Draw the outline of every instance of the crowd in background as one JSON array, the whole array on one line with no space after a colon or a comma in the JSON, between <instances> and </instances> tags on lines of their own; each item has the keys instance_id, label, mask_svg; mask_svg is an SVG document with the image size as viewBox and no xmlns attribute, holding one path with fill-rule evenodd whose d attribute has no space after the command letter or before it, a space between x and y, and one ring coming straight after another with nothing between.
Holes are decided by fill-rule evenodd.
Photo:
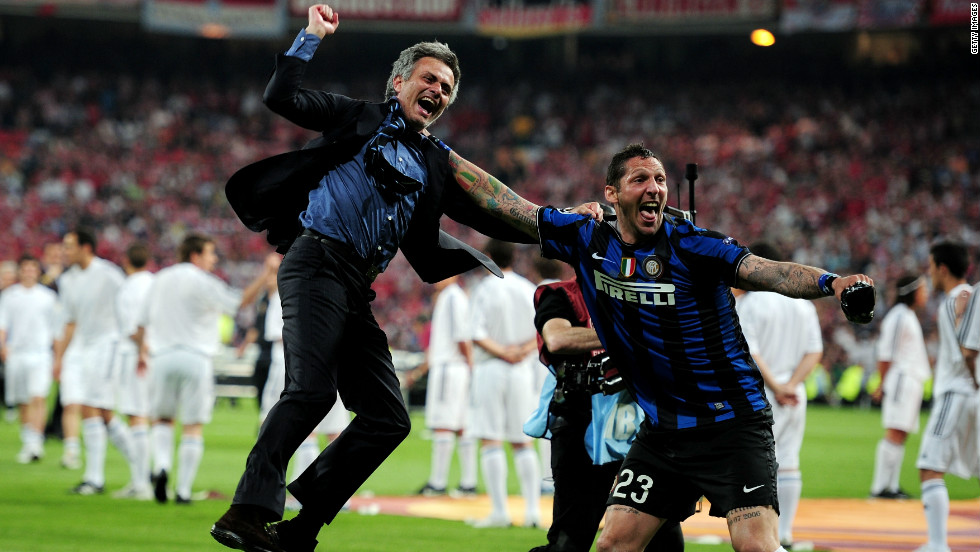
<instances>
[{"instance_id":1,"label":"crowd in background","mask_svg":"<svg viewBox=\"0 0 980 552\"><path fill-rule=\"evenodd\" d=\"M662 157L670 177L671 203L687 207L684 164L698 162L697 223L749 243L763 238L778 245L792 260L841 272L872 274L883 291L904 271L925 272L930 242L942 235L970 244L976 260L980 227L980 80L937 82L927 79L797 86L777 80L686 84L661 83L655 74L632 74L625 78L554 82L530 75L520 81L484 82L464 72L459 99L432 130L438 137L534 202L563 206L600 198L609 157L628 142L643 142ZM99 255L116 262L135 239L151 244L154 268L172 264L178 241L191 229L214 237L222 260L218 273L239 287L253 277L270 248L261 235L245 230L224 199L223 184L235 170L258 159L297 148L315 135L271 114L262 104L263 79L218 83L196 77L165 77L109 72L53 72L42 77L28 69L0 69L0 261L13 259L25 251L41 256L46 246L79 223L99 229ZM377 282L376 314L395 349L422 350L431 292L399 256ZM826 344L825 365L871 362L860 343L873 337L874 324L855 337L833 303L818 301ZM381 76L333 73L329 82L310 85L379 101ZM479 247L483 237L447 220L444 228ZM528 274L535 248L525 248L518 270ZM934 332L933 315L922 320L927 334ZM882 290L881 311L893 302ZM975 265L967 280L979 279Z\"/></svg>"}]
</instances>

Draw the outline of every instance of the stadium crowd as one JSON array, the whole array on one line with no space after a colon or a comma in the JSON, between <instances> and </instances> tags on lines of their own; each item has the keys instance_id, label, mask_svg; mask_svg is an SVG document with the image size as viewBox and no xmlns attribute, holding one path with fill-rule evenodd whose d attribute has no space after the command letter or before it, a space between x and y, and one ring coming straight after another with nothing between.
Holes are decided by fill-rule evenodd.
<instances>
[{"instance_id":1,"label":"stadium crowd","mask_svg":"<svg viewBox=\"0 0 980 552\"><path fill-rule=\"evenodd\" d=\"M687 203L684 163L698 162L697 217L699 224L727 232L744 244L765 238L784 249L792 260L846 273L873 274L881 291L905 271L923 272L930 242L943 235L977 247L980 242L980 122L967 114L980 112L980 80L939 83L928 79L799 86L773 81L662 85L654 75L632 75L627 79L599 79L589 86L528 76L524 81L491 84L474 77L463 80L459 100L434 129L436 135L531 200L544 204L568 205L599 198L609 155L629 142L643 142L663 158L671 178L671 202ZM99 255L118 262L129 243L139 239L151 245L153 269L171 264L178 241L191 229L214 237L221 259L219 274L240 287L254 276L269 248L262 236L244 229L224 199L223 184L234 171L252 161L298 147L314 136L273 115L261 104L263 78L220 84L202 79L88 71L39 73L9 68L0 73L0 212L5 238L0 244L0 260L15 260L23 251L41 256L45 246L79 223L99 229ZM422 350L425 340L423 319L431 310L430 293L399 256L376 283L376 313L394 348ZM853 339L833 335L845 324L836 309L818 304L826 343L825 364L850 363L860 352ZM329 89L380 101L375 77L332 74ZM479 246L479 236L447 220L446 229ZM526 248L522 269L529 274L534 248ZM934 332L933 316L925 316L925 334ZM978 280L975 265L968 280Z\"/></svg>"}]
</instances>

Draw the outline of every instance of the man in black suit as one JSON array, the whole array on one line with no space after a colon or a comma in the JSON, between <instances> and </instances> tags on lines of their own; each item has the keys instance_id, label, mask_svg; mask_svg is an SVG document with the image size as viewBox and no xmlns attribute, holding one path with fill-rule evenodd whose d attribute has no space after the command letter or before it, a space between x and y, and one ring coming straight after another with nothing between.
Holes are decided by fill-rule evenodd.
<instances>
[{"instance_id":1,"label":"man in black suit","mask_svg":"<svg viewBox=\"0 0 980 552\"><path fill-rule=\"evenodd\" d=\"M532 238L483 213L455 183L447 146L425 131L455 99L460 75L457 56L443 43L423 42L404 50L392 68L386 103L375 104L300 87L306 67L322 38L335 32L340 18L329 6L320 4L309 8L309 24L284 55L279 55L263 100L270 109L302 127L322 132L322 136L300 151L283 154L245 167L230 179L225 191L235 211L251 230L268 232L268 240L286 253L278 277L283 313L287 373L285 390L261 428L229 510L212 526L211 535L223 545L252 552L313 551L320 528L334 518L346 501L409 433L410 421L394 371L386 337L371 312L372 282L401 248L414 270L429 283L482 265L500 276L500 270L485 256L439 230L439 217L444 213L484 233L504 240L530 242ZM286 490L284 474L291 455L331 408L338 390L344 404L358 415L288 489L304 506L295 518L280 523Z\"/></svg>"}]
</instances>

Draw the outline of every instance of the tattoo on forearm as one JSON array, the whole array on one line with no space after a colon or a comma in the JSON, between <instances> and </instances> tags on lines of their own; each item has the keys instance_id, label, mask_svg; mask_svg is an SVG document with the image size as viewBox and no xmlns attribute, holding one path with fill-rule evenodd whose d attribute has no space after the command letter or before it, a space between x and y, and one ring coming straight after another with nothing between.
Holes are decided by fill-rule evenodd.
<instances>
[{"instance_id":1,"label":"tattoo on forearm","mask_svg":"<svg viewBox=\"0 0 980 552\"><path fill-rule=\"evenodd\" d=\"M451 168L458 184L482 207L492 214L506 221L513 226L533 236L537 236L537 210L539 206L526 200L514 192L504 184L475 165L458 156L455 152L451 152L449 159Z\"/></svg>"},{"instance_id":2,"label":"tattoo on forearm","mask_svg":"<svg viewBox=\"0 0 980 552\"><path fill-rule=\"evenodd\" d=\"M783 262L772 262L752 255L744 261L741 277L744 289L759 291L773 291L790 297L808 299L816 299L824 296L818 285L818 281L821 271L812 267L795 263Z\"/></svg>"}]
</instances>

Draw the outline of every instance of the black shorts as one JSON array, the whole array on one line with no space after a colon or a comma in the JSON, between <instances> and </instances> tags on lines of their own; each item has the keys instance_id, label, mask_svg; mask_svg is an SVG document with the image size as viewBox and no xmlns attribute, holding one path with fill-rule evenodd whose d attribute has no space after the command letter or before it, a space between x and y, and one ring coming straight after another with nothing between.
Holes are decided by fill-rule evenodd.
<instances>
[{"instance_id":1,"label":"black shorts","mask_svg":"<svg viewBox=\"0 0 980 552\"><path fill-rule=\"evenodd\" d=\"M679 430L656 430L645 421L625 460L606 504L611 505L625 505L662 519L682 521L695 513L698 502L703 495L711 504L709 515L723 518L732 509L744 507L771 506L779 512L776 485L777 467L771 417L761 415L752 421L734 420L718 423L711 427Z\"/></svg>"}]
</instances>

